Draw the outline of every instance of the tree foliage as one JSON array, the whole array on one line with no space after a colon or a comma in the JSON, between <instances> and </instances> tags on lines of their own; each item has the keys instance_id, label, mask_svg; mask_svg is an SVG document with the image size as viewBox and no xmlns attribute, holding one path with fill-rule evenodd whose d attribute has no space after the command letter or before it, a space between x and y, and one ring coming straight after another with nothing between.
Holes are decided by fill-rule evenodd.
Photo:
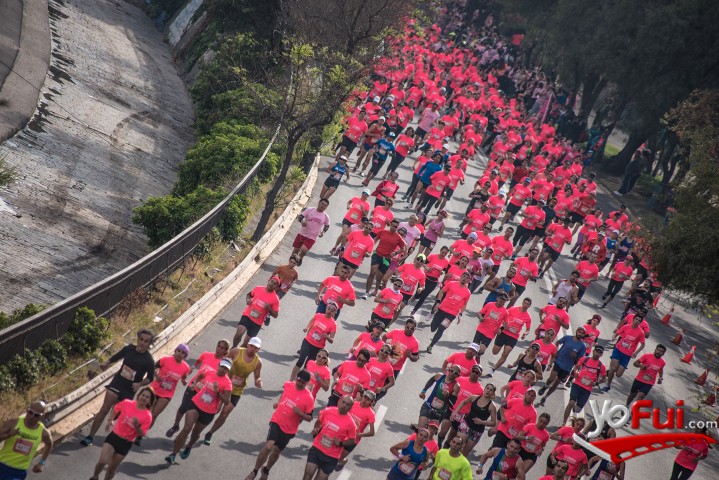
<instances>
[{"instance_id":1,"label":"tree foliage","mask_svg":"<svg viewBox=\"0 0 719 480\"><path fill-rule=\"evenodd\" d=\"M85 355L93 352L98 349L102 341L106 338L108 325L108 321L103 317L97 317L94 311L86 307L81 307L76 311L75 316L67 331L62 337L60 341L62 345L70 355Z\"/></svg>"},{"instance_id":2,"label":"tree foliage","mask_svg":"<svg viewBox=\"0 0 719 480\"><path fill-rule=\"evenodd\" d=\"M654 235L644 234L650 246L652 264L661 282L670 287L700 296L709 304L719 304L719 261L719 228L719 175L719 90L696 92L669 113L669 126L674 129L680 140L680 147L691 163L691 170L679 181L674 183L676 213L672 215L667 225Z\"/></svg>"},{"instance_id":3,"label":"tree foliage","mask_svg":"<svg viewBox=\"0 0 719 480\"><path fill-rule=\"evenodd\" d=\"M706 54L719 48L719 3L709 0L661 0L650 2L635 0L614 0L606 2L583 0L554 0L543 2L528 0L500 0L506 16L523 19L529 41L541 44L543 66L557 73L561 81L570 88L588 87L604 79L616 87L618 99L615 105L624 128L634 135L639 145L658 128L664 114L696 89L719 87L719 62L715 55ZM623 152L616 168L620 169L633 151Z\"/></svg>"},{"instance_id":4,"label":"tree foliage","mask_svg":"<svg viewBox=\"0 0 719 480\"><path fill-rule=\"evenodd\" d=\"M133 214L133 222L140 225L148 238L148 243L151 248L157 248L165 243L181 232L213 208L227 196L228 192L223 189L213 190L203 186L199 186L190 193L182 196L171 195L160 197L151 197L141 206L134 209ZM218 226L219 232L224 240L232 240L238 237L247 218L249 201L244 195L236 195L227 206Z\"/></svg>"},{"instance_id":5,"label":"tree foliage","mask_svg":"<svg viewBox=\"0 0 719 480\"><path fill-rule=\"evenodd\" d=\"M195 145L187 152L185 161L181 165L173 192L177 196L187 195L200 186L212 189L234 186L252 167L261 156L269 141L258 126L231 121L217 123L209 134L199 139ZM277 153L270 151L259 173L259 180L264 182L276 175L278 160Z\"/></svg>"},{"instance_id":6,"label":"tree foliage","mask_svg":"<svg viewBox=\"0 0 719 480\"><path fill-rule=\"evenodd\" d=\"M9 316L3 312L0 312L0 330L1 330L28 318L45 309L45 305L30 303L24 307L19 309L15 309Z\"/></svg>"}]
</instances>

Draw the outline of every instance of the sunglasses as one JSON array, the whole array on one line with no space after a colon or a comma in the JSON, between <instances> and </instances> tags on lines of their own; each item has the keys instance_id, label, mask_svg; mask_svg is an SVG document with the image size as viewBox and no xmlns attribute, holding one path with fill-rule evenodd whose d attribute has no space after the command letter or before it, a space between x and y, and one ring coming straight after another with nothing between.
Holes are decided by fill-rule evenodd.
<instances>
[{"instance_id":1,"label":"sunglasses","mask_svg":"<svg viewBox=\"0 0 719 480\"><path fill-rule=\"evenodd\" d=\"M328 359L328 356L318 356L315 358L320 359Z\"/></svg>"},{"instance_id":2,"label":"sunglasses","mask_svg":"<svg viewBox=\"0 0 719 480\"><path fill-rule=\"evenodd\" d=\"M29 409L27 410L27 414L28 414L33 417L40 417L44 415L44 413L37 412L33 410Z\"/></svg>"}]
</instances>

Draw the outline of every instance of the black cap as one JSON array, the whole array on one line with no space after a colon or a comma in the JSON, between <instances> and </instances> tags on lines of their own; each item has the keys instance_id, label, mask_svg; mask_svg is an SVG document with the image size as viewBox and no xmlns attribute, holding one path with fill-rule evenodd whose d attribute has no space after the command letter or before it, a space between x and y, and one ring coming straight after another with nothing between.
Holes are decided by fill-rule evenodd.
<instances>
[{"instance_id":1,"label":"black cap","mask_svg":"<svg viewBox=\"0 0 719 480\"><path fill-rule=\"evenodd\" d=\"M311 378L311 377L310 373L306 370L301 370L297 375L297 379L298 379L305 382L309 382Z\"/></svg>"}]
</instances>

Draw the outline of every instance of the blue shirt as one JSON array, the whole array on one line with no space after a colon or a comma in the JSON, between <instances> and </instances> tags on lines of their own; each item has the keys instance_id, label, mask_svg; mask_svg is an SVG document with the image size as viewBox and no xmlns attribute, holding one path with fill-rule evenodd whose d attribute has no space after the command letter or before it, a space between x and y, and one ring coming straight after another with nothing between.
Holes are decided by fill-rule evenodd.
<instances>
[{"instance_id":1,"label":"blue shirt","mask_svg":"<svg viewBox=\"0 0 719 480\"><path fill-rule=\"evenodd\" d=\"M561 346L558 351L555 363L559 368L566 371L570 371L580 358L586 354L587 345L582 340L575 340L573 336L567 335L558 341ZM573 359L572 352L576 353Z\"/></svg>"},{"instance_id":2,"label":"blue shirt","mask_svg":"<svg viewBox=\"0 0 719 480\"><path fill-rule=\"evenodd\" d=\"M436 163L433 161L429 161L423 165L418 174L422 182L426 185L431 184L430 177L435 173L443 169L442 163Z\"/></svg>"},{"instance_id":3,"label":"blue shirt","mask_svg":"<svg viewBox=\"0 0 719 480\"><path fill-rule=\"evenodd\" d=\"M394 151L395 147L392 143L383 138L377 142L377 150L374 155L376 157L381 161L384 162L387 158L390 153Z\"/></svg>"}]
</instances>

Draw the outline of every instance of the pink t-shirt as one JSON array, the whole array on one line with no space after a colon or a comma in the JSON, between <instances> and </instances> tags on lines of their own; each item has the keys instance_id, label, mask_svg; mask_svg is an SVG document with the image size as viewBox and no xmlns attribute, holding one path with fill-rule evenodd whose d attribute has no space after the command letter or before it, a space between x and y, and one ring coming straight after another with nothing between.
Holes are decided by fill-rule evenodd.
<instances>
[{"instance_id":1,"label":"pink t-shirt","mask_svg":"<svg viewBox=\"0 0 719 480\"><path fill-rule=\"evenodd\" d=\"M354 397L357 395L360 385L364 388L369 388L370 382L370 375L366 367L358 367L354 361L346 361L340 365L338 371L337 383L335 384L334 391L341 396L348 395Z\"/></svg>"},{"instance_id":2,"label":"pink t-shirt","mask_svg":"<svg viewBox=\"0 0 719 480\"><path fill-rule=\"evenodd\" d=\"M470 298L471 293L467 287L462 285L457 281L453 281L447 283L443 288L446 292L439 306L439 309L451 315L457 316L466 306Z\"/></svg>"},{"instance_id":3,"label":"pink t-shirt","mask_svg":"<svg viewBox=\"0 0 719 480\"><path fill-rule=\"evenodd\" d=\"M366 367L370 375L369 387L372 391L376 391L384 386L387 379L395 373L391 363L388 361L384 362L380 362L376 357L372 357Z\"/></svg>"},{"instance_id":4,"label":"pink t-shirt","mask_svg":"<svg viewBox=\"0 0 719 480\"><path fill-rule=\"evenodd\" d=\"M350 409L349 414L352 418L356 426L357 433L363 433L369 424L374 424L376 416L371 407L362 407L361 402L356 401ZM356 443L360 442L361 438L357 438Z\"/></svg>"},{"instance_id":5,"label":"pink t-shirt","mask_svg":"<svg viewBox=\"0 0 719 480\"><path fill-rule=\"evenodd\" d=\"M325 348L327 340L325 336L336 332L337 328L335 320L330 316L328 316L324 313L317 313L313 318L311 327L309 329L305 338L310 345L321 348Z\"/></svg>"},{"instance_id":6,"label":"pink t-shirt","mask_svg":"<svg viewBox=\"0 0 719 480\"><path fill-rule=\"evenodd\" d=\"M299 426L302 422L302 418L294 412L293 407L297 407L303 412L307 414L312 413L314 406L314 398L311 392L306 388L298 390L294 381L286 381L283 386L283 393L273 414L270 421L276 423L285 434L296 434Z\"/></svg>"},{"instance_id":7,"label":"pink t-shirt","mask_svg":"<svg viewBox=\"0 0 719 480\"><path fill-rule=\"evenodd\" d=\"M529 331L531 324L531 317L528 311L522 311L521 307L515 306L507 310L508 316L506 322L506 327L503 331L504 334L512 338L518 339L523 328Z\"/></svg>"},{"instance_id":8,"label":"pink t-shirt","mask_svg":"<svg viewBox=\"0 0 719 480\"><path fill-rule=\"evenodd\" d=\"M656 358L653 353L648 353L643 355L639 358L639 362L648 368L640 369L637 374L636 380L648 384L655 384L659 373L664 367L666 365L666 361L662 358Z\"/></svg>"},{"instance_id":9,"label":"pink t-shirt","mask_svg":"<svg viewBox=\"0 0 719 480\"><path fill-rule=\"evenodd\" d=\"M570 445L564 445L555 450L555 459L565 461L568 465L567 475L570 477L575 477L582 466L589 462L585 453L581 448L575 449Z\"/></svg>"},{"instance_id":10,"label":"pink t-shirt","mask_svg":"<svg viewBox=\"0 0 719 480\"><path fill-rule=\"evenodd\" d=\"M620 338L616 345L617 350L627 355L632 355L637 348L639 343L643 343L645 340L645 332L639 327L633 327L628 324L621 327L617 332L617 334Z\"/></svg>"},{"instance_id":11,"label":"pink t-shirt","mask_svg":"<svg viewBox=\"0 0 719 480\"><path fill-rule=\"evenodd\" d=\"M528 257L519 257L513 261L516 268L516 274L511 281L516 285L523 286L525 287L531 277L537 277L539 272L537 263L533 261L530 261Z\"/></svg>"},{"instance_id":12,"label":"pink t-shirt","mask_svg":"<svg viewBox=\"0 0 719 480\"><path fill-rule=\"evenodd\" d=\"M127 399L117 403L114 407L114 415L120 414L115 423L113 429L113 433L129 441L134 441L138 436L134 423L134 419L137 418L143 436L146 435L152 422L152 416L150 410L146 409L142 410L138 409L135 401Z\"/></svg>"},{"instance_id":13,"label":"pink t-shirt","mask_svg":"<svg viewBox=\"0 0 719 480\"><path fill-rule=\"evenodd\" d=\"M352 283L348 280L343 281L337 276L329 276L321 283L325 288L323 298L322 296L322 301L326 304L332 301L336 302L340 310L344 305L344 303L338 299L356 300L356 294Z\"/></svg>"},{"instance_id":14,"label":"pink t-shirt","mask_svg":"<svg viewBox=\"0 0 719 480\"><path fill-rule=\"evenodd\" d=\"M526 406L522 398L507 400L507 406L504 412L506 422L500 422L498 426L498 430L505 434L508 438L515 438L517 435L527 423L536 423L537 414L535 409L532 405Z\"/></svg>"},{"instance_id":15,"label":"pink t-shirt","mask_svg":"<svg viewBox=\"0 0 719 480\"><path fill-rule=\"evenodd\" d=\"M232 390L232 382L228 375L220 376L214 371L207 371L204 378L205 384L203 388L191 399L200 410L207 413L214 414L219 411L220 401L220 396L223 392ZM213 386L216 382L217 387Z\"/></svg>"},{"instance_id":16,"label":"pink t-shirt","mask_svg":"<svg viewBox=\"0 0 719 480\"><path fill-rule=\"evenodd\" d=\"M527 437L533 437L530 441L529 439L522 441L522 448L526 451L532 453L539 453L547 443L550 438L550 435L546 428L541 430L537 428L535 423L530 423L525 425L522 430L526 433Z\"/></svg>"},{"instance_id":17,"label":"pink t-shirt","mask_svg":"<svg viewBox=\"0 0 719 480\"><path fill-rule=\"evenodd\" d=\"M352 416L348 414L343 415L339 414L337 407L328 407L320 412L319 417L321 424L321 429L319 433L315 438L313 442L313 446L329 457L335 458L339 458L344 450L344 448L341 444L337 445L335 444L356 438L357 428Z\"/></svg>"},{"instance_id":18,"label":"pink t-shirt","mask_svg":"<svg viewBox=\"0 0 719 480\"><path fill-rule=\"evenodd\" d=\"M330 223L330 217L324 212L320 212L315 208L311 207L304 210L302 213L307 224L306 226L302 226L299 232L302 236L313 240L317 239L321 230L325 227L329 227Z\"/></svg>"},{"instance_id":19,"label":"pink t-shirt","mask_svg":"<svg viewBox=\"0 0 719 480\"><path fill-rule=\"evenodd\" d=\"M540 346L540 350L537 354L537 358L541 364L546 366L549 360L552 355L556 355L557 349L553 342L545 343L542 341L535 342Z\"/></svg>"},{"instance_id":20,"label":"pink t-shirt","mask_svg":"<svg viewBox=\"0 0 719 480\"><path fill-rule=\"evenodd\" d=\"M455 403L455 407L467 398L477 395L483 395L484 389L480 382L471 382L468 376L462 376L457 379L457 383L460 387ZM462 409L456 412L461 415L465 415L471 410L471 403L468 403L464 405Z\"/></svg>"},{"instance_id":21,"label":"pink t-shirt","mask_svg":"<svg viewBox=\"0 0 719 480\"><path fill-rule=\"evenodd\" d=\"M184 360L179 363L177 363L173 356L167 356L162 358L158 361L159 365L159 374L155 376L151 386L158 397L165 398L171 398L173 395L179 381L191 372L191 368Z\"/></svg>"},{"instance_id":22,"label":"pink t-shirt","mask_svg":"<svg viewBox=\"0 0 719 480\"><path fill-rule=\"evenodd\" d=\"M347 241L343 255L343 258L354 265L360 265L364 259L367 252L371 253L374 248L374 241L370 235L366 234L362 231L358 231L352 232L347 236Z\"/></svg>"},{"instance_id":23,"label":"pink t-shirt","mask_svg":"<svg viewBox=\"0 0 719 480\"><path fill-rule=\"evenodd\" d=\"M243 310L242 315L248 317L255 323L259 325L262 325L269 312L270 307L275 311L279 312L280 304L279 298L276 292L267 292L266 287L258 286L251 291L251 303Z\"/></svg>"},{"instance_id":24,"label":"pink t-shirt","mask_svg":"<svg viewBox=\"0 0 719 480\"><path fill-rule=\"evenodd\" d=\"M694 471L698 464L698 457L708 455L708 443L703 440L693 440L686 443L675 459L676 463L683 467Z\"/></svg>"},{"instance_id":25,"label":"pink t-shirt","mask_svg":"<svg viewBox=\"0 0 719 480\"><path fill-rule=\"evenodd\" d=\"M498 307L493 301L484 305L480 312L483 316L477 327L476 331L481 333L488 338L494 338L502 324L506 322L508 318L508 313L506 307Z\"/></svg>"},{"instance_id":26,"label":"pink t-shirt","mask_svg":"<svg viewBox=\"0 0 719 480\"><path fill-rule=\"evenodd\" d=\"M404 329L397 329L387 333L386 335L387 343L392 346L393 353L389 360L395 371L401 370L406 360L410 353L417 354L419 349L419 344L414 335L408 336L405 334Z\"/></svg>"},{"instance_id":27,"label":"pink t-shirt","mask_svg":"<svg viewBox=\"0 0 719 480\"><path fill-rule=\"evenodd\" d=\"M467 358L465 352L456 352L448 357L446 360L447 369L454 365L458 366L460 369L460 375L464 377L468 376L471 372L472 367L478 364L476 357Z\"/></svg>"},{"instance_id":28,"label":"pink t-shirt","mask_svg":"<svg viewBox=\"0 0 719 480\"><path fill-rule=\"evenodd\" d=\"M311 377L310 381L308 385L312 393L312 396L315 397L321 388L318 378L324 381L330 380L331 376L330 369L326 366L319 366L315 360L309 360L304 368L310 373Z\"/></svg>"}]
</instances>

